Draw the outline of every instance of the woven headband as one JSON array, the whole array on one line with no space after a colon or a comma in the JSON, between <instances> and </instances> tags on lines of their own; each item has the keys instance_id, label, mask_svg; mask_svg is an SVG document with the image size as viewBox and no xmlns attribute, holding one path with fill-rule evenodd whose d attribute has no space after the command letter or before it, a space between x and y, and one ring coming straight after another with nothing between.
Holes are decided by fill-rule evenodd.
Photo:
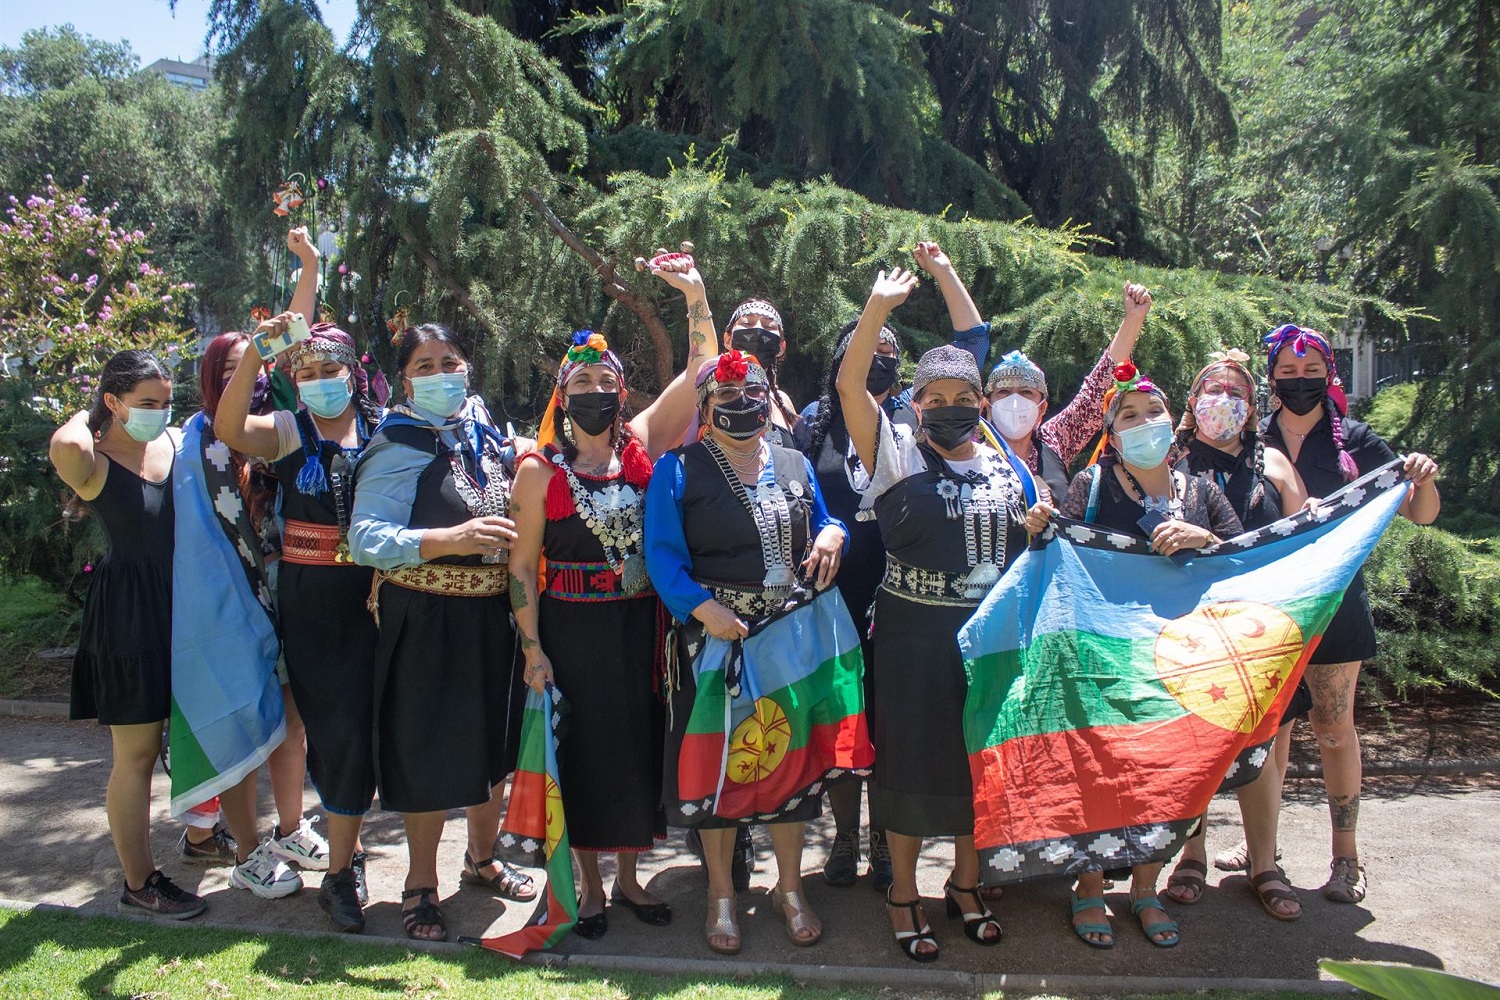
<instances>
[{"instance_id":1,"label":"woven headband","mask_svg":"<svg viewBox=\"0 0 1500 1000\"><path fill-rule=\"evenodd\" d=\"M784 326L781 315L771 302L763 299L751 298L740 304L731 314L725 329L731 329L737 321L746 316L758 316L774 320L778 326Z\"/></svg>"},{"instance_id":2,"label":"woven headband","mask_svg":"<svg viewBox=\"0 0 1500 1000\"><path fill-rule=\"evenodd\" d=\"M736 350L729 350L702 364L695 378L698 403L700 407L717 388L731 382L769 386L769 379L765 371L752 355Z\"/></svg>"},{"instance_id":3,"label":"woven headband","mask_svg":"<svg viewBox=\"0 0 1500 1000\"><path fill-rule=\"evenodd\" d=\"M560 388L581 368L601 364L608 366L623 383L624 377L622 362L611 349L603 336L590 330L581 330L573 333L572 344L560 364L556 383Z\"/></svg>"},{"instance_id":4,"label":"woven headband","mask_svg":"<svg viewBox=\"0 0 1500 1000\"><path fill-rule=\"evenodd\" d=\"M287 364L290 371L294 372L305 365L314 362L333 361L354 370L359 364L359 357L353 347L338 340L316 334L298 343L287 353Z\"/></svg>"},{"instance_id":5,"label":"woven headband","mask_svg":"<svg viewBox=\"0 0 1500 1000\"><path fill-rule=\"evenodd\" d=\"M919 360L914 374L912 395L919 400L927 384L940 379L955 379L963 381L972 386L977 393L982 393L980 372L973 356L967 351L952 345L943 345L925 352Z\"/></svg>"}]
</instances>

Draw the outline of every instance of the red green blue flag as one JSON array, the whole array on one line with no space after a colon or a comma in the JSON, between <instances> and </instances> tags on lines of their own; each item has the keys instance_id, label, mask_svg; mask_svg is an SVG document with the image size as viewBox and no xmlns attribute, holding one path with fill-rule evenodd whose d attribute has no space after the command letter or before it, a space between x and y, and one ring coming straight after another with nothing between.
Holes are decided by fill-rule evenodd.
<instances>
[{"instance_id":1,"label":"red green blue flag","mask_svg":"<svg viewBox=\"0 0 1500 1000\"><path fill-rule=\"evenodd\" d=\"M1343 593L1406 496L1399 463L1392 463L1350 484L1312 509L1220 543L1180 565L1150 552L1144 541L1089 524L1057 519L1045 543L1024 553L1004 575L959 635L969 682L964 724L974 789L976 844L986 885L1162 861L1174 856L1225 777L1239 784L1242 769L1258 769L1307 661L1341 601Z\"/></svg>"},{"instance_id":2,"label":"red green blue flag","mask_svg":"<svg viewBox=\"0 0 1500 1000\"><path fill-rule=\"evenodd\" d=\"M470 941L517 959L530 952L553 947L571 930L577 918L577 901L571 854L560 789L556 749L560 696L549 684L545 696L529 690L522 720L521 743L506 813L497 847L512 860L546 868L546 889L524 926L511 933Z\"/></svg>"},{"instance_id":3,"label":"red green blue flag","mask_svg":"<svg viewBox=\"0 0 1500 1000\"><path fill-rule=\"evenodd\" d=\"M674 825L697 826L710 816L771 822L824 790L831 780L868 772L874 757L864 712L863 659L857 631L837 589L830 589L755 628L747 638L733 642L708 637L694 662L696 693L678 756L677 787L666 789L668 820Z\"/></svg>"}]
</instances>

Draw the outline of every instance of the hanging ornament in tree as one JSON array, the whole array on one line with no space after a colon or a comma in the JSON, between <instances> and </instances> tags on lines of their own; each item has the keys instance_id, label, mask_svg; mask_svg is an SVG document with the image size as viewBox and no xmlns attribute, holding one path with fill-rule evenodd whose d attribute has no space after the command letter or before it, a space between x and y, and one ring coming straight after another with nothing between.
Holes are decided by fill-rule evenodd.
<instances>
[{"instance_id":1,"label":"hanging ornament in tree","mask_svg":"<svg viewBox=\"0 0 1500 1000\"><path fill-rule=\"evenodd\" d=\"M256 305L251 308L250 313L252 320L258 324L271 318L272 314L270 309L263 305Z\"/></svg>"},{"instance_id":2,"label":"hanging ornament in tree","mask_svg":"<svg viewBox=\"0 0 1500 1000\"><path fill-rule=\"evenodd\" d=\"M396 306L392 315L387 321L386 325L391 334L391 342L393 346L398 342L401 336L411 325L409 317L411 307L401 304L401 297L407 294L404 290L397 292L393 300Z\"/></svg>"},{"instance_id":3,"label":"hanging ornament in tree","mask_svg":"<svg viewBox=\"0 0 1500 1000\"><path fill-rule=\"evenodd\" d=\"M306 202L298 179L305 183L306 177L300 173L291 174L271 196L274 214L280 217L288 216L292 211L300 207Z\"/></svg>"}]
</instances>

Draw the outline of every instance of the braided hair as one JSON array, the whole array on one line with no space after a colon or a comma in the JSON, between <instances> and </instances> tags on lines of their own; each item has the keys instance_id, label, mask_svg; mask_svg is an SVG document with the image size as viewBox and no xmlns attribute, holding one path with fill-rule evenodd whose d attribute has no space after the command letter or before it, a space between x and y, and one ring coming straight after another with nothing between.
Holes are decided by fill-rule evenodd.
<instances>
[{"instance_id":1,"label":"braided hair","mask_svg":"<svg viewBox=\"0 0 1500 1000\"><path fill-rule=\"evenodd\" d=\"M847 449L848 437L842 409L842 402L836 387L838 373L852 338L857 321L850 321L839 330L835 346L821 384L818 406L809 430L808 456L813 457L818 454L825 440L831 435L836 448L842 452Z\"/></svg>"},{"instance_id":2,"label":"braided hair","mask_svg":"<svg viewBox=\"0 0 1500 1000\"><path fill-rule=\"evenodd\" d=\"M1340 470L1345 482L1351 482L1359 477L1359 469L1351 454L1345 449L1343 419L1336 402L1331 396L1325 396L1323 403L1330 425L1334 446L1337 452ZM1330 374L1333 367L1330 362Z\"/></svg>"},{"instance_id":3,"label":"braided hair","mask_svg":"<svg viewBox=\"0 0 1500 1000\"><path fill-rule=\"evenodd\" d=\"M1264 443L1259 432L1257 393L1256 381L1245 366L1234 361L1220 360L1211 363L1199 372L1191 387L1183 413L1178 423L1168 463L1174 464L1186 455L1197 431L1196 416L1194 409L1201 386L1208 376L1220 372L1233 372L1245 378L1252 391L1248 404L1246 421L1239 435L1240 446L1251 453L1250 465L1254 476L1254 483L1246 504L1246 512L1253 510L1262 502L1265 494L1265 476Z\"/></svg>"}]
</instances>

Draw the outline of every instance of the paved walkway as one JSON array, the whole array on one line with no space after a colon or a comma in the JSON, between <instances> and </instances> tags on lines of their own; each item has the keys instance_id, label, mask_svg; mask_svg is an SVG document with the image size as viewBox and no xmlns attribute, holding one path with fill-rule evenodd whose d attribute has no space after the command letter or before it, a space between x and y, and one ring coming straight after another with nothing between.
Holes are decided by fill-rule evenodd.
<instances>
[{"instance_id":1,"label":"paved walkway","mask_svg":"<svg viewBox=\"0 0 1500 1000\"><path fill-rule=\"evenodd\" d=\"M1172 951L1152 948L1131 919L1123 886L1109 895L1119 946L1108 953L1087 948L1070 933L1065 917L1067 885L1055 881L1010 888L996 910L1006 928L1003 945L988 950L971 944L944 915L940 895L952 849L930 845L920 873L927 914L943 947L943 959L931 968L975 973L1317 980L1319 957L1409 962L1500 983L1500 936L1494 932L1500 904L1494 847L1500 816L1500 778L1388 778L1368 783L1361 819L1362 843L1373 892L1362 906L1331 905L1315 892L1326 876L1328 821L1319 781L1291 782L1282 821L1285 866L1301 894L1306 915L1296 924L1274 922L1255 904L1243 877L1211 872L1209 891L1196 907L1168 906L1183 928L1183 943ZM120 879L102 806L109 763L107 731L90 723L0 718L0 897L75 906L86 912L113 912ZM826 924L824 939L815 949L792 948L768 903L772 864L765 832L758 834L761 866L741 900L745 962L917 970L892 945L879 896L863 881L850 889L830 889L818 878L830 824L827 818L809 832L807 896ZM585 956L640 956L717 961L701 942L704 883L678 832L641 864L652 891L673 904L677 920L669 929L646 927L623 908L611 908L611 931L598 942L569 938L558 951ZM158 774L153 840L161 866L175 881L208 897L212 908L200 922L324 930L327 922L315 902L318 874L307 876L308 890L272 903L227 887L227 870L184 866L174 857L178 828L167 816L166 781ZM479 889L457 887L463 847L462 813L455 813L442 843L440 862L450 930L456 936L501 932L523 923L533 904L504 904ZM405 869L398 817L376 811L367 829L372 897L367 936L401 937L397 898ZM1219 798L1211 807L1210 854L1239 838L1233 798ZM261 816L272 816L263 772Z\"/></svg>"}]
</instances>

